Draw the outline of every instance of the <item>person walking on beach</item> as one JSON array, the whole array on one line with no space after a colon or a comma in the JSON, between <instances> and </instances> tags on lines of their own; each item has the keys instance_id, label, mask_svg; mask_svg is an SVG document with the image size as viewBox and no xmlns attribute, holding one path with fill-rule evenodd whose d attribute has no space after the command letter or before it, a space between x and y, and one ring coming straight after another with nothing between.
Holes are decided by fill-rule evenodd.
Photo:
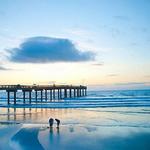
<instances>
[{"instance_id":1,"label":"person walking on beach","mask_svg":"<svg viewBox=\"0 0 150 150\"><path fill-rule=\"evenodd\" d=\"M54 119L52 118L49 119L49 125L51 129L53 126Z\"/></svg>"},{"instance_id":2,"label":"person walking on beach","mask_svg":"<svg viewBox=\"0 0 150 150\"><path fill-rule=\"evenodd\" d=\"M55 119L55 120L57 123L57 128L59 128L60 122L60 120L59 119Z\"/></svg>"}]
</instances>

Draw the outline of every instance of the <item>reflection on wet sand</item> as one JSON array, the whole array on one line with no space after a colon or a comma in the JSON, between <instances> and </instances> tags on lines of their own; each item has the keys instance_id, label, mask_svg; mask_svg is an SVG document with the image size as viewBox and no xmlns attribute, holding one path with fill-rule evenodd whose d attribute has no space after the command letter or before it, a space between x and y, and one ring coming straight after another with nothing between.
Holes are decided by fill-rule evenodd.
<instances>
[{"instance_id":1,"label":"reflection on wet sand","mask_svg":"<svg viewBox=\"0 0 150 150\"><path fill-rule=\"evenodd\" d=\"M141 150L149 150L150 148L150 133L149 129L140 128L124 128L120 127L120 128L97 127L85 126L81 127L77 125L73 126L61 126L61 128L55 128L57 127L50 128L44 127L46 126L41 127L41 125L23 125L21 129L19 131L16 127L16 130L18 130L17 134L14 129L14 135L12 135L10 140L9 139L5 139L5 141L10 141L11 144L12 145L6 144L5 145L5 149L7 145L8 150L9 150L8 146L12 147L9 149L26 150L32 149L41 150L84 150L82 149L91 150L100 150L98 149L105 150L118 150L116 149L123 150L134 150L132 149ZM8 137L5 131L2 136L6 138ZM0 145L1 149L4 145ZM7 129L8 130L11 128Z\"/></svg>"},{"instance_id":2,"label":"reflection on wet sand","mask_svg":"<svg viewBox=\"0 0 150 150\"><path fill-rule=\"evenodd\" d=\"M150 148L150 143L149 145L150 137L150 132L147 131L149 130L141 129L140 131L135 128L119 128L122 130L111 128L100 128L102 127L97 128L93 127L93 128L86 127L88 126L82 127L75 126L73 127L69 127L66 126L62 127L60 132L57 132L55 128L50 129L49 132L46 130L39 132L39 140L40 142L43 146L45 150L50 150L48 149L55 150L84 150L82 149L91 150L118 150L116 149L125 150L134 150L132 149L141 150L149 150Z\"/></svg>"},{"instance_id":3,"label":"reflection on wet sand","mask_svg":"<svg viewBox=\"0 0 150 150\"><path fill-rule=\"evenodd\" d=\"M88 109L54 109L34 108L1 108L0 111L0 121L3 122L12 122L25 123L29 123L48 124L48 120L50 117L55 118L57 118L61 120L63 125L68 124L73 124L71 125L80 124L85 124L101 126L129 126L150 127L149 116L149 114L142 113L138 113L138 115L133 113L132 114L128 113L125 113L126 110L127 109L119 108L122 109L114 112L112 110L110 111L107 107L107 112L106 110L101 108L93 110ZM129 108L128 107L128 111L137 112L137 111L141 111L141 108L135 108L137 109ZM124 112L124 113L120 113L120 111Z\"/></svg>"},{"instance_id":4,"label":"reflection on wet sand","mask_svg":"<svg viewBox=\"0 0 150 150\"><path fill-rule=\"evenodd\" d=\"M59 118L63 115L68 112L69 111L67 111L60 109L61 110L55 109L51 109L35 108L2 108L0 111L0 118L1 122L3 119L6 123L6 121L11 122L11 121L13 122L17 121L15 122L27 122L27 123L31 122L35 122L42 123L40 122L41 120L43 124L43 120L42 120L43 118L46 124L47 120L50 116L57 117L59 116Z\"/></svg>"},{"instance_id":5,"label":"reflection on wet sand","mask_svg":"<svg viewBox=\"0 0 150 150\"><path fill-rule=\"evenodd\" d=\"M2 114L0 117L8 118L7 112L9 115L9 120L11 121L14 119L21 122L24 117L26 122L30 124L23 124L21 129L17 133L15 132L11 139L12 144L14 149L18 148L25 150L29 150L32 144L32 149L47 150L51 149L52 150L84 150L82 149L90 150L94 149L95 150L117 150L115 149L126 150L126 149L130 150L134 149L139 150L150 150L150 143L149 145L150 138L150 134L149 127L143 127L142 122L148 125L148 119L147 119L149 115L139 115L138 123L141 124L137 127L130 127L132 122L128 123L128 125L121 125L122 122L118 121L113 121L113 119L121 119L129 116L124 123L133 119L137 117L133 115L126 115L118 113L112 113L94 112L88 119L83 115L87 115L88 111L73 110L65 111L57 109L43 109L41 112L41 109L11 109L11 108L3 110L4 117ZM54 124L53 128L48 128L48 119L51 115L54 119L55 118L59 117L62 122L60 128L56 128L56 124ZM101 120L105 117L106 114L107 123L103 124L105 120ZM65 119L61 119L67 117L68 116L66 125L65 123L64 125ZM99 125L90 125L95 121ZM109 121L107 118L114 118ZM137 124L137 121L134 120L134 123ZM85 125L82 123L86 121ZM42 124L35 124L39 122ZM44 121L47 121L45 125ZM33 122L30 123L31 119ZM4 136L7 137L6 133ZM77 121L80 123L75 123ZM68 118L71 118L70 121Z\"/></svg>"},{"instance_id":6,"label":"reflection on wet sand","mask_svg":"<svg viewBox=\"0 0 150 150\"><path fill-rule=\"evenodd\" d=\"M60 150L61 148L61 133L60 128L54 127L50 127L50 128L45 130L41 130L41 132L39 132L39 136L38 137L41 144L42 146L43 144L44 149L47 150L49 149L54 150L58 150L58 149Z\"/></svg>"},{"instance_id":7,"label":"reflection on wet sand","mask_svg":"<svg viewBox=\"0 0 150 150\"><path fill-rule=\"evenodd\" d=\"M20 147L20 149L29 150L29 149L44 150L44 149L40 143L38 139L39 128L22 128L21 130L14 135L11 139L12 143L13 142L12 146L15 150L16 147ZM13 146L14 144L14 148Z\"/></svg>"}]
</instances>

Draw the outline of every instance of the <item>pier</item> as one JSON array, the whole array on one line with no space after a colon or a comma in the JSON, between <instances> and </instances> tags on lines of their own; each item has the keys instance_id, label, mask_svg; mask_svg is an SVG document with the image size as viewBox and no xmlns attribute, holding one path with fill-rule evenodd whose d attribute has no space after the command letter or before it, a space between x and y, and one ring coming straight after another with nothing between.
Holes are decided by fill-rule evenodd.
<instances>
[{"instance_id":1,"label":"pier","mask_svg":"<svg viewBox=\"0 0 150 150\"><path fill-rule=\"evenodd\" d=\"M58 100L66 98L80 97L88 95L87 94L87 88L86 86L78 85L80 86L66 85L23 85L17 84L19 85L0 85L0 91L6 91L7 93L7 103L10 104L11 104L12 101L10 101L11 99L10 94L13 95L13 103L14 105L17 104L17 92L20 91L22 92L22 98L18 98L21 99L23 104L25 104L28 98L28 101L31 104L33 101L37 103L41 102L51 102L56 99ZM34 93L34 98L33 96ZM28 97L27 96L28 93ZM39 100L40 98L40 102Z\"/></svg>"}]
</instances>

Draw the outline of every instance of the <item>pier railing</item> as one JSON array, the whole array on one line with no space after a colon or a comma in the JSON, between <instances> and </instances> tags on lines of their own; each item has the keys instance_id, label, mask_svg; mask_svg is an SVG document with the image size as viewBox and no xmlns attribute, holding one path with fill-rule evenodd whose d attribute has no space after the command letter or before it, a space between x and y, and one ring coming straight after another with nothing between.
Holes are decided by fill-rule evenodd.
<instances>
[{"instance_id":1,"label":"pier railing","mask_svg":"<svg viewBox=\"0 0 150 150\"><path fill-rule=\"evenodd\" d=\"M71 85L54 85L56 84L50 85L23 85L17 84L19 85L0 85L0 90L15 89L19 90L26 89L33 89L31 90L38 89L44 89L42 90L47 89L51 89L66 88L82 88L86 89L88 87L84 86L80 85L81 86Z\"/></svg>"}]
</instances>

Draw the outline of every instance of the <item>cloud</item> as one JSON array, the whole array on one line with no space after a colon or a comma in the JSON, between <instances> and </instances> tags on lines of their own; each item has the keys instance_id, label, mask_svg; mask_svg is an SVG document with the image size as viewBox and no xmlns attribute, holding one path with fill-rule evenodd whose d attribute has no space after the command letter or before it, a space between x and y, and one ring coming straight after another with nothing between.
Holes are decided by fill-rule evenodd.
<instances>
[{"instance_id":1,"label":"cloud","mask_svg":"<svg viewBox=\"0 0 150 150\"><path fill-rule=\"evenodd\" d=\"M0 10L0 14L1 16L5 16L6 15L4 11Z\"/></svg>"},{"instance_id":2,"label":"cloud","mask_svg":"<svg viewBox=\"0 0 150 150\"><path fill-rule=\"evenodd\" d=\"M115 77L119 75L120 74L109 74L106 76L111 77Z\"/></svg>"},{"instance_id":3,"label":"cloud","mask_svg":"<svg viewBox=\"0 0 150 150\"><path fill-rule=\"evenodd\" d=\"M65 31L69 33L70 34L71 34L75 36L87 37L87 36L91 35L91 34L87 28L87 30L79 28L74 28L70 29L68 29Z\"/></svg>"},{"instance_id":4,"label":"cloud","mask_svg":"<svg viewBox=\"0 0 150 150\"><path fill-rule=\"evenodd\" d=\"M103 66L105 64L101 63L95 63L91 65L95 66Z\"/></svg>"},{"instance_id":5,"label":"cloud","mask_svg":"<svg viewBox=\"0 0 150 150\"><path fill-rule=\"evenodd\" d=\"M125 83L115 83L115 85L145 85L150 84L150 82L129 82Z\"/></svg>"},{"instance_id":6,"label":"cloud","mask_svg":"<svg viewBox=\"0 0 150 150\"><path fill-rule=\"evenodd\" d=\"M116 15L118 16L113 16L114 18L118 20L129 21L130 20L129 17L122 15Z\"/></svg>"},{"instance_id":7,"label":"cloud","mask_svg":"<svg viewBox=\"0 0 150 150\"><path fill-rule=\"evenodd\" d=\"M110 33L113 38L118 36L119 35L124 34L124 33L120 28L113 26L104 24L104 25L101 26L101 28L102 28L108 32Z\"/></svg>"},{"instance_id":8,"label":"cloud","mask_svg":"<svg viewBox=\"0 0 150 150\"><path fill-rule=\"evenodd\" d=\"M27 39L22 43L20 45L18 48L14 48L9 50L11 53L10 60L14 62L31 63L39 63L58 62L74 62L85 61L94 60L95 54L89 51L83 52L76 48L74 44L68 39L57 38L47 37L32 37Z\"/></svg>"},{"instance_id":9,"label":"cloud","mask_svg":"<svg viewBox=\"0 0 150 150\"><path fill-rule=\"evenodd\" d=\"M89 89L94 90L101 90L99 89L104 90L114 90L114 89L118 90L116 89L121 90L128 90L143 89L150 89L150 82L121 82L123 83L119 83L105 84L90 84L88 85Z\"/></svg>"},{"instance_id":10,"label":"cloud","mask_svg":"<svg viewBox=\"0 0 150 150\"><path fill-rule=\"evenodd\" d=\"M145 33L147 33L149 31L148 28L144 27L141 27L141 31Z\"/></svg>"},{"instance_id":11,"label":"cloud","mask_svg":"<svg viewBox=\"0 0 150 150\"><path fill-rule=\"evenodd\" d=\"M150 75L146 75L143 77L147 78L150 78Z\"/></svg>"},{"instance_id":12,"label":"cloud","mask_svg":"<svg viewBox=\"0 0 150 150\"><path fill-rule=\"evenodd\" d=\"M4 66L0 66L0 71L6 71L11 70L13 69L2 67Z\"/></svg>"},{"instance_id":13,"label":"cloud","mask_svg":"<svg viewBox=\"0 0 150 150\"><path fill-rule=\"evenodd\" d=\"M130 45L133 46L137 46L139 44L136 42L131 42Z\"/></svg>"}]
</instances>

